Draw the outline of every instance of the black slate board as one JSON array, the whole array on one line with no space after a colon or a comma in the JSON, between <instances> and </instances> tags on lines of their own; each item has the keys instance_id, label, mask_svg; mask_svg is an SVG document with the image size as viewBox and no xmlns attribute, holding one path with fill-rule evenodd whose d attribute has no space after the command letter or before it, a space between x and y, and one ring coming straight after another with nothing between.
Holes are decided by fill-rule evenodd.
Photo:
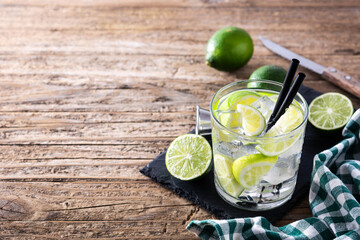
<instances>
[{"instance_id":1,"label":"black slate board","mask_svg":"<svg viewBox=\"0 0 360 240\"><path fill-rule=\"evenodd\" d=\"M299 168L297 184L295 190L291 199L281 207L266 211L259 211L255 212L243 210L234 207L225 202L217 193L215 188L214 181L213 169L204 177L196 181L186 182L179 180L171 176L167 170L165 164L165 151L159 155L143 168L140 172L149 177L163 186L175 192L180 196L185 198L214 214L218 218L225 219L262 216L267 218L271 223L275 223L286 213L300 200L307 196L309 190L313 160L314 155L326 149L331 147L341 140L341 133L329 136L314 128L308 123L306 129L303 151ZM299 91L309 103L316 97L320 95L320 93L310 88L302 86ZM211 143L210 135L207 139Z\"/></svg>"}]
</instances>

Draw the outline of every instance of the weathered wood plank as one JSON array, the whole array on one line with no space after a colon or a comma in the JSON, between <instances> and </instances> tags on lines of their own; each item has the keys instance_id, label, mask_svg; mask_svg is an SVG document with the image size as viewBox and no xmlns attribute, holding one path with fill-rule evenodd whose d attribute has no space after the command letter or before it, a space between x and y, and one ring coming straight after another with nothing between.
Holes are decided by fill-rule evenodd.
<instances>
[{"instance_id":1,"label":"weathered wood plank","mask_svg":"<svg viewBox=\"0 0 360 240\"><path fill-rule=\"evenodd\" d=\"M133 160L140 159L152 159L169 145L172 139L173 138L163 139L158 138L148 139L138 139L134 138L132 139L125 139L116 144L53 144L12 144L0 145L0 160L3 164L17 162L45 162L49 160L64 159L115 159L119 160L124 159Z\"/></svg>"},{"instance_id":2,"label":"weathered wood plank","mask_svg":"<svg viewBox=\"0 0 360 240\"><path fill-rule=\"evenodd\" d=\"M147 164L150 160L131 160L133 161L125 160L111 160L103 159L99 160L95 159L58 159L56 160L48 160L44 163L35 163L31 161L27 161L22 163L13 164L6 163L0 169L0 180L8 180L27 181L31 180L41 181L51 179L60 179L63 181L82 181L85 179L103 179L107 181L122 180L130 180L145 179L145 177L139 173L139 170Z\"/></svg>"},{"instance_id":3,"label":"weathered wood plank","mask_svg":"<svg viewBox=\"0 0 360 240\"><path fill-rule=\"evenodd\" d=\"M0 128L0 144L5 144L28 143L34 144L47 143L45 144L54 143L81 144L88 143L110 144L121 143L126 139L133 138L137 139L142 138L154 139L156 136L169 139L188 132L195 127L195 119L194 121L195 112L191 113L184 113L179 116L180 118L169 121L160 121L155 118L149 121L138 122L134 114L133 121L129 121L122 122L121 120L117 123L74 123L71 119L68 123L66 119L55 119L47 124L34 124L21 127ZM10 114L5 117L11 118Z\"/></svg>"},{"instance_id":4,"label":"weathered wood plank","mask_svg":"<svg viewBox=\"0 0 360 240\"><path fill-rule=\"evenodd\" d=\"M154 214L159 216L162 220L167 219L170 221L178 221L184 224L194 219L204 217L212 217L205 211L198 213L200 209L191 204L186 200L178 197L173 193L163 188L159 188L158 184L149 184L148 181L135 182L129 181L107 183L99 182L90 183L86 182L74 183L36 183L30 182L24 183L8 182L2 182L0 186L1 191L6 194L1 199L0 204L1 221L7 220L22 221L42 221L46 220L53 221L107 221L111 219L115 221L131 221L151 219ZM293 210L286 215L285 220L293 220L297 218L292 215L308 207L308 201L305 199L298 204L298 208ZM140 200L146 197L146 201ZM163 211L168 212L163 215ZM179 216L174 218L174 214ZM154 213L153 209L157 209Z\"/></svg>"},{"instance_id":5,"label":"weathered wood plank","mask_svg":"<svg viewBox=\"0 0 360 240\"><path fill-rule=\"evenodd\" d=\"M101 240L108 239L112 240L117 239L177 239L181 240L186 239L192 240L199 239L194 235L186 230L177 228L179 223L175 221L160 222L152 221L104 221L100 222L86 221L76 221L72 222L68 221L6 221L0 222L0 226L2 230L0 234L1 239L32 239L36 240L41 239L99 239Z\"/></svg>"},{"instance_id":6,"label":"weathered wood plank","mask_svg":"<svg viewBox=\"0 0 360 240\"><path fill-rule=\"evenodd\" d=\"M323 9L310 8L306 9L308 14L304 14L296 8L288 8L283 12L283 7L275 8L266 8L252 7L244 9L200 8L181 8L180 12L177 8L144 8L116 8L116 5L108 7L81 8L59 7L52 5L39 6L31 5L24 7L20 5L3 5L7 12L0 24L0 28L6 29L11 22L11 28L7 30L7 34L0 36L0 41L5 43L0 47L3 53L15 52L23 54L41 51L46 54L50 52L72 52L83 55L89 52L120 54L129 53L146 53L154 55L163 54L203 54L204 46L213 32L226 25L238 25L248 30L253 37L257 46L261 44L255 37L260 34L270 37L295 51L299 51L305 54L313 54L356 53L359 46L357 42L352 40L359 36L359 26L352 18L359 15L359 9L353 7L333 9L329 8L330 4L325 4ZM80 13L86 10L86 18ZM257 48L257 54L265 51ZM326 23L332 22L331 29ZM296 36L291 30L296 29ZM342 41L337 41L340 34ZM9 37L13 41L6 41ZM20 13L22 18L17 18ZM40 32L44 34L33 34Z\"/></svg>"},{"instance_id":7,"label":"weathered wood plank","mask_svg":"<svg viewBox=\"0 0 360 240\"><path fill-rule=\"evenodd\" d=\"M167 30L157 29L140 29L135 32L130 32L126 30L93 30L85 29L79 32L77 29L52 29L50 25L49 27L41 30L37 29L13 29L8 31L6 38L0 35L0 40L5 43L0 47L2 55L25 55L23 56L36 55L32 59L40 58L39 55L61 55L70 57L94 55L95 54L114 56L119 55L151 55L155 56L162 55L165 57L168 55L184 56L189 55L199 55L203 56L206 44L210 37L216 30L166 29ZM326 31L325 26L323 30L319 32L315 32L311 29L306 30L296 33L296 38L286 30L264 29L246 29L251 35L253 39L255 47L255 54L261 56L265 55L269 52L262 45L257 36L262 35L282 44L286 47L308 56L325 55L341 55L352 56L358 54L358 43L351 40L359 35L357 32L342 36L342 42L335 41L340 34L345 33L345 31ZM52 31L56 32L40 38L33 34L39 31L45 33ZM22 35L26 35L29 39L18 38ZM15 40L7 43L6 41L9 37ZM68 41L60 41L65 35ZM233 25L246 28L238 23ZM230 25L224 23L223 26ZM139 40L147 39L143 41Z\"/></svg>"},{"instance_id":8,"label":"weathered wood plank","mask_svg":"<svg viewBox=\"0 0 360 240\"><path fill-rule=\"evenodd\" d=\"M170 2L166 2L159 0L134 0L130 2L123 0L117 1L115 2L111 0L94 0L89 2L88 0L79 0L75 2L70 0L64 0L59 2L55 2L50 0L30 0L22 1L16 5L23 7L36 5L37 6L67 6L65 7L78 6L89 7L104 6L111 5L109 6L117 5L131 7L137 7L135 6L144 7L142 6L148 7L152 6L161 8L166 7L172 6L189 7L199 6L204 7L208 6L211 7L215 6L220 9L222 6L243 7L260 6L258 7L275 6L279 7L298 6L309 7L320 6L324 7L326 6L330 8L335 7L354 6L358 6L358 1L354 0L349 0L344 3L340 3L335 0L330 0L325 2L321 1L315 1L307 0L299 2L295 0L281 1L269 1L265 2L260 0L256 0L249 2L245 0L211 1L193 0L174 0ZM5 4L13 4L13 1L9 0L3 0L2 2Z\"/></svg>"},{"instance_id":9,"label":"weathered wood plank","mask_svg":"<svg viewBox=\"0 0 360 240\"><path fill-rule=\"evenodd\" d=\"M181 81L179 82L193 80L197 82L203 81L204 84L207 81L213 82L223 77L230 79L235 74L229 74L217 71L205 65L205 61L204 56L171 56L127 55L122 54L113 56L101 55L100 56L95 53L90 56L58 56L49 54L41 58L34 57L33 55L24 55L19 60L19 56L8 56L0 60L7 67L0 71L4 79L4 83L9 84L9 87L16 88L24 86L29 87L36 88L40 87L34 94L41 90L42 86L47 86L49 92L64 89L72 86L76 87L74 90L91 87L95 90L98 88L111 88L115 87L120 88L129 83L135 79L139 79L137 87L142 88L151 87L151 81L167 80L163 83ZM355 66L360 62L359 58L355 55L351 56L337 55L317 55L311 59L326 66L332 65L357 77L357 70ZM254 54L252 60L244 67L235 73L240 78L247 79L254 70L258 67L267 64L277 64L287 69L289 61L281 58L267 50L266 57ZM321 80L320 76L315 74L311 80ZM21 78L10 84L6 81L12 81L18 77ZM142 87L139 83L146 83ZM309 58L309 55L305 54L303 55Z\"/></svg>"},{"instance_id":10,"label":"weathered wood plank","mask_svg":"<svg viewBox=\"0 0 360 240\"><path fill-rule=\"evenodd\" d=\"M172 79L162 80L163 84L159 79L149 79L143 83L134 83L132 78L125 81L117 80L110 84L114 88L107 88L93 89L91 84L89 89L85 86L81 87L77 86L66 86L56 81L74 81L77 79L68 76L62 77L57 76L54 85L50 79L42 79L44 83L36 84L24 83L26 84L7 85L14 90L0 89L0 100L2 103L0 106L0 111L81 111L134 112L161 112L194 111L195 105L203 105L208 106L212 95L222 86L228 83L246 78L251 74L241 72L236 74L240 76L227 75L219 76L208 81L206 77L202 78L194 72L194 82L190 86L189 80L179 80ZM342 93L343 91L329 83L325 82L318 83L309 79L304 84L320 91L325 92L328 88ZM309 78L316 78L316 75L306 70L305 72ZM354 98L354 105L358 105L359 101ZM179 69L179 76L183 73L183 69ZM186 73L190 79L189 72ZM195 80L196 75L199 81ZM23 79L27 77L20 77Z\"/></svg>"},{"instance_id":11,"label":"weathered wood plank","mask_svg":"<svg viewBox=\"0 0 360 240\"><path fill-rule=\"evenodd\" d=\"M0 189L4 195L1 198L1 220L25 220L42 221L46 220L55 221L97 221L116 220L131 221L151 219L155 216L161 220L175 220L181 222L190 212L193 207L187 200L178 197L173 193L167 190L161 188L156 184L148 184L152 181L127 181L107 183L98 182L92 183L84 182L74 183L24 182L20 183L14 182L1 182Z\"/></svg>"},{"instance_id":12,"label":"weathered wood plank","mask_svg":"<svg viewBox=\"0 0 360 240\"><path fill-rule=\"evenodd\" d=\"M212 7L216 6L217 8L228 7L234 8L239 7L239 8L248 7L312 7L322 7L335 8L348 6L357 7L359 2L355 0L349 0L345 2L341 2L334 0L330 0L325 2L321 1L314 1L308 0L299 2L295 0L283 1L267 1L255 0L250 2L245 0L231 0L227 1L217 0L212 1L210 0L180 0L166 1L166 2L159 0L134 0L130 2L122 0L115 2L111 0L100 0L94 1L80 0L76 1L66 0L60 2L56 2L47 0L34 0L30 1L22 1L15 5L23 7L34 6L64 6L68 7L75 6L92 7L105 6L132 7L155 7L159 8L170 7L179 7L183 8L190 7ZM3 4L13 4L13 1L9 0L3 0Z\"/></svg>"}]
</instances>

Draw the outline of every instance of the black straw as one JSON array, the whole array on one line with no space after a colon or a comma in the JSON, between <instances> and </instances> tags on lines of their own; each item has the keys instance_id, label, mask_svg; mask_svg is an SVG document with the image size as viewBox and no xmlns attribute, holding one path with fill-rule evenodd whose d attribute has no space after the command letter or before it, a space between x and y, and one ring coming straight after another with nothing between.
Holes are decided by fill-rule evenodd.
<instances>
[{"instance_id":1,"label":"black straw","mask_svg":"<svg viewBox=\"0 0 360 240\"><path fill-rule=\"evenodd\" d=\"M272 121L268 123L267 130L271 128L279 119L285 112L285 110L289 107L297 93L302 83L306 76L304 73L299 73L294 81L293 85L292 85L290 90L286 96L276 115Z\"/></svg>"},{"instance_id":2,"label":"black straw","mask_svg":"<svg viewBox=\"0 0 360 240\"><path fill-rule=\"evenodd\" d=\"M288 94L291 84L293 80L299 64L299 60L294 58L291 63L289 67L289 69L287 73L280 92L276 103L274 108L272 114L269 119L269 122L272 122L279 110L286 97Z\"/></svg>"}]
</instances>

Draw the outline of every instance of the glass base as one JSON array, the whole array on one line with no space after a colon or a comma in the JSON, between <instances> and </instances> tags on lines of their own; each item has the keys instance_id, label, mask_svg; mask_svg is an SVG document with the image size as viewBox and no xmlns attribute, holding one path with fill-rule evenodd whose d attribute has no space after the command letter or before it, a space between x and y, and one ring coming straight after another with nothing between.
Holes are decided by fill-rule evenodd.
<instances>
[{"instance_id":1,"label":"glass base","mask_svg":"<svg viewBox=\"0 0 360 240\"><path fill-rule=\"evenodd\" d=\"M290 188L287 188L286 194L282 193L280 198L274 199L270 201L262 201L262 199L257 198L257 202L253 199L249 200L249 198L245 199L245 197L244 197L234 198L224 191L216 179L215 182L215 187L217 191L221 198L231 205L237 208L250 211L261 211L270 210L278 207L282 205L291 199L293 192L295 188L295 184L291 184ZM290 183L295 183L292 181L290 181ZM242 198L245 200L244 201L240 199Z\"/></svg>"}]
</instances>

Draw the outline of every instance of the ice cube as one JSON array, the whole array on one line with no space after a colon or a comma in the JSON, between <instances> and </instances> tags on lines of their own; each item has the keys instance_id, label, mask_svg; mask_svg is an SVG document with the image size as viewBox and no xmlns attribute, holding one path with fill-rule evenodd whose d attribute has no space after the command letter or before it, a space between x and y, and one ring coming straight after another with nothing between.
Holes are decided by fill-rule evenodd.
<instances>
[{"instance_id":1,"label":"ice cube","mask_svg":"<svg viewBox=\"0 0 360 240\"><path fill-rule=\"evenodd\" d=\"M239 158L243 156L254 154L260 153L255 149L255 144L244 143L239 141L237 146L233 149L236 149L236 151L233 151L233 155L232 155L235 159Z\"/></svg>"},{"instance_id":2,"label":"ice cube","mask_svg":"<svg viewBox=\"0 0 360 240\"><path fill-rule=\"evenodd\" d=\"M283 153L279 155L279 157L284 158L291 157L289 156L296 155L301 155L302 147L304 139L303 136L300 136L298 140L294 143L293 144L288 150Z\"/></svg>"},{"instance_id":3,"label":"ice cube","mask_svg":"<svg viewBox=\"0 0 360 240\"><path fill-rule=\"evenodd\" d=\"M293 158L279 158L276 163L270 170L263 178L263 179L271 184L276 185L285 181L293 177L298 169L299 158L298 157L294 155Z\"/></svg>"},{"instance_id":4,"label":"ice cube","mask_svg":"<svg viewBox=\"0 0 360 240\"><path fill-rule=\"evenodd\" d=\"M272 113L275 106L275 102L270 99L270 98L266 96L263 96L257 100L250 105L260 111L261 113L264 117L267 123Z\"/></svg>"}]
</instances>

